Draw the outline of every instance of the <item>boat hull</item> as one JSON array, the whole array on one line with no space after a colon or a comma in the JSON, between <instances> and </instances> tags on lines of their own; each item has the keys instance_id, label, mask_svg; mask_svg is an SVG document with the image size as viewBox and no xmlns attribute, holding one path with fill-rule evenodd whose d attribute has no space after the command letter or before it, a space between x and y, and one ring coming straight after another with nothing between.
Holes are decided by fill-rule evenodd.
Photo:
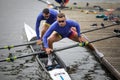
<instances>
[{"instance_id":1,"label":"boat hull","mask_svg":"<svg viewBox=\"0 0 120 80\"><path fill-rule=\"evenodd\" d=\"M55 66L58 65L60 65L60 67L55 68L57 67L52 68L54 69L48 70L46 66L47 65L47 61L48 57L46 54L40 54L36 56L36 61L38 62L41 74L40 72L41 76L42 75L41 77L46 79L47 78L49 80L71 80L71 79L69 75L66 70L67 70L67 68L63 61L62 60L57 54L53 53L53 56L56 63ZM36 40L36 33L35 32L29 25L25 24L24 23L24 27L27 38L28 41L32 41ZM30 45L31 50L34 52L36 52L41 51L40 46L35 44L31 44L33 45ZM46 74L48 75L43 75L45 74Z\"/></svg>"}]
</instances>

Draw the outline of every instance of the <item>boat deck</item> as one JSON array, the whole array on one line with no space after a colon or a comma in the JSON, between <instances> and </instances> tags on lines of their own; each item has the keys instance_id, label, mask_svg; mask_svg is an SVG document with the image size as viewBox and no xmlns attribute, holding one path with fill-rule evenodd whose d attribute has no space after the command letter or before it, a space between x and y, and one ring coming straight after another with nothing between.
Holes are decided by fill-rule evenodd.
<instances>
[{"instance_id":1,"label":"boat deck","mask_svg":"<svg viewBox=\"0 0 120 80\"><path fill-rule=\"evenodd\" d=\"M109 63L114 67L116 71L120 74L120 44L119 46L120 42L120 38L114 37L116 38L113 38L97 42L93 43L93 44L98 50L99 51L104 55L104 57L108 62ZM109 25L113 23L111 22L106 21L106 22L101 19L97 19L95 16L95 14L89 14L81 13L80 10L64 10L61 12L63 12L71 19L73 19L79 22L81 26L81 32L83 31L92 29L101 27L100 25L102 21L105 25ZM116 26L111 27L95 31L86 33L85 34L91 42L91 40L94 40L105 37L116 34L114 33L114 29L118 28L119 29L120 29L120 25L116 25ZM96 27L89 26L94 23L96 23L99 25ZM120 75L116 76L120 78ZM77 16L72 16L72 15L76 15ZM87 19L85 18L88 17ZM88 18L91 17L93 18Z\"/></svg>"}]
</instances>

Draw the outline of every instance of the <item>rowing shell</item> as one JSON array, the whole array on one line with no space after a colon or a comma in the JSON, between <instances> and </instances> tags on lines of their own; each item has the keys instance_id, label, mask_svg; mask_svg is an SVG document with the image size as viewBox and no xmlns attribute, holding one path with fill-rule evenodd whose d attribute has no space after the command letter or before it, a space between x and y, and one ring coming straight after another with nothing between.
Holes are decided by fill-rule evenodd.
<instances>
[{"instance_id":1,"label":"rowing shell","mask_svg":"<svg viewBox=\"0 0 120 80\"><path fill-rule=\"evenodd\" d=\"M50 78L46 80L71 80L71 79L68 73L67 72L67 68L63 61L62 60L57 54L53 53L54 60L55 64L53 65L53 69L49 70L48 70L46 66L47 62L48 55L47 57L47 55L43 53L44 54L38 54L40 55L36 56L36 61L37 61L42 72L40 73L41 75L41 77L46 78ZM37 40L36 39L36 34L34 30L28 25L24 23L24 27L28 42L29 41ZM32 51L35 52L40 51L40 46L35 44L31 44L33 45L30 45ZM56 67L56 65L59 65L59 67ZM43 75L41 74L46 73ZM46 76L44 75L47 74Z\"/></svg>"}]
</instances>

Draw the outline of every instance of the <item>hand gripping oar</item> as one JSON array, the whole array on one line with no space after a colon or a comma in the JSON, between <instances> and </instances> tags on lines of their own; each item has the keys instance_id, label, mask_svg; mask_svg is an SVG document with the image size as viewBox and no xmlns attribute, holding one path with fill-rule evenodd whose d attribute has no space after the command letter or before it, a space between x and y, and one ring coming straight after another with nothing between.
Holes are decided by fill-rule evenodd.
<instances>
[{"instance_id":1,"label":"hand gripping oar","mask_svg":"<svg viewBox=\"0 0 120 80\"><path fill-rule=\"evenodd\" d=\"M120 33L119 35L114 35L107 37L95 40L89 42L81 43L77 43L73 45L68 46L61 48L52 50L54 51L52 52L55 52L67 49L79 46L84 46L90 44L88 43L93 43L99 41L104 40L115 37L120 37ZM14 56L9 58L3 59L5 60L0 60L0 62L9 61L7 62L14 61L16 59L22 58L30 56L37 55L43 53L45 53L45 51L39 51L41 52L36 52L31 54L18 57Z\"/></svg>"},{"instance_id":2,"label":"hand gripping oar","mask_svg":"<svg viewBox=\"0 0 120 80\"><path fill-rule=\"evenodd\" d=\"M22 46L34 44L38 41L32 41L30 42L25 43L16 45L10 45L2 47L0 49L9 49L10 50L12 48Z\"/></svg>"},{"instance_id":3,"label":"hand gripping oar","mask_svg":"<svg viewBox=\"0 0 120 80\"><path fill-rule=\"evenodd\" d=\"M106 26L94 29L85 31L83 32L81 32L81 34L94 31L106 28L111 27L117 25L119 25L119 23L115 23L117 24L113 24Z\"/></svg>"}]
</instances>

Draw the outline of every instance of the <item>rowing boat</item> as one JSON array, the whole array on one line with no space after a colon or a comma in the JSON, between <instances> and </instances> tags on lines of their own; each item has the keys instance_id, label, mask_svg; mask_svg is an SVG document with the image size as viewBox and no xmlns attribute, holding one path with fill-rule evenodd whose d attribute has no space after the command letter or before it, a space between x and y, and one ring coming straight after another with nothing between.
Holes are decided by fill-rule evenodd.
<instances>
[{"instance_id":1,"label":"rowing boat","mask_svg":"<svg viewBox=\"0 0 120 80\"><path fill-rule=\"evenodd\" d=\"M58 69L54 68L54 69L49 71L49 70L46 69L45 64L47 57L39 58L37 55L36 59L41 69L42 73L44 72L49 76L51 76L46 80L50 80L50 78L53 80L71 80L71 78L67 72L68 72L67 69L66 65L65 64L62 60L58 55L54 53L54 55L53 55L56 60L56 62L62 67L60 68L56 68ZM120 74L119 73L106 59L103 54L96 49L93 44L90 44L94 42L103 40L108 39L116 36L112 36L110 37L105 38L92 41L86 46L94 55L98 60L102 64L110 71L112 75L118 79L120 78ZM36 36L35 31L26 24L25 25L25 30L27 37L28 41L31 41L36 40ZM30 46L33 52L40 51L40 47L37 45L35 44ZM89 41L85 35L83 35L83 38ZM66 48L60 50L68 49L68 47ZM71 46L69 47L70 49L71 47Z\"/></svg>"},{"instance_id":2,"label":"rowing boat","mask_svg":"<svg viewBox=\"0 0 120 80\"><path fill-rule=\"evenodd\" d=\"M67 72L67 68L65 64L62 60L57 54L53 53L53 56L55 64L51 67L53 68L49 70L47 66L46 67L48 58L47 54L43 54L45 53L41 54L40 54L36 56L36 61L38 62L40 70L39 71L40 77L45 79L46 80L71 80L71 79L68 73ZM34 30L28 25L24 23L24 27L27 38L28 41L32 41L36 40L36 34ZM35 44L31 44L33 45L30 45L30 47L32 51L33 52L37 52L41 51L40 46Z\"/></svg>"}]
</instances>

